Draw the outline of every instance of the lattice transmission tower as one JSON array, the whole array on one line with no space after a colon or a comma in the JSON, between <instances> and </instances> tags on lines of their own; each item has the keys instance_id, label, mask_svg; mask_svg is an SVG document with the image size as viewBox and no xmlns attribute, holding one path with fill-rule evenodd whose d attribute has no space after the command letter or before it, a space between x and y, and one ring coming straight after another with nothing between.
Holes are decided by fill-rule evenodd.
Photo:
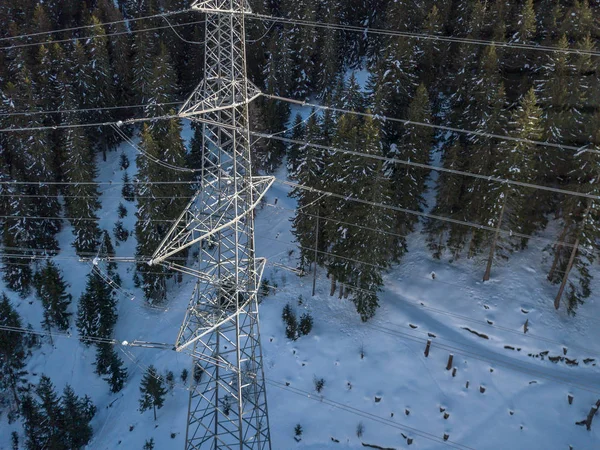
<instances>
[{"instance_id":1,"label":"lattice transmission tower","mask_svg":"<svg viewBox=\"0 0 600 450\"><path fill-rule=\"evenodd\" d=\"M204 79L179 112L180 116L201 123L203 128L203 147L200 189L178 219L152 257L151 264L160 264L197 277L198 281L177 340L176 349L192 353L194 364L186 436L186 449L248 449L271 450L264 375L260 340L257 296L265 261L256 259L254 245L254 209L274 181L273 177L252 177L248 111L248 103L260 95L260 90L247 80L244 14L250 11L245 0L198 0L191 7L206 15ZM198 266L188 267L170 262L169 257L193 246L199 253Z\"/></svg>"}]
</instances>

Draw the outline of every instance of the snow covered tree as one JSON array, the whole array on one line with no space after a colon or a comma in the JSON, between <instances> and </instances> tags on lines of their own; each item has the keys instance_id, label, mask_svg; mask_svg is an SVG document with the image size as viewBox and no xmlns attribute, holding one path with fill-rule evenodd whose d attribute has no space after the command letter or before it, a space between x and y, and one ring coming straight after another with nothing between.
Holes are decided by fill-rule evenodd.
<instances>
[{"instance_id":1,"label":"snow covered tree","mask_svg":"<svg viewBox=\"0 0 600 450\"><path fill-rule=\"evenodd\" d=\"M90 336L97 336L105 338L110 338L117 319L116 306L116 302L112 289L100 274L94 268L88 275L86 289L80 298L76 323L80 338L84 338ZM84 343L89 344L89 341L83 340Z\"/></svg>"},{"instance_id":2,"label":"snow covered tree","mask_svg":"<svg viewBox=\"0 0 600 450\"><path fill-rule=\"evenodd\" d=\"M69 325L69 319L71 315L67 310L73 297L67 293L68 284L64 280L58 267L49 259L45 266L35 275L35 284L37 295L41 300L44 310L44 325L49 331L52 326L56 326L59 330L64 331L68 329Z\"/></svg>"},{"instance_id":3,"label":"snow covered tree","mask_svg":"<svg viewBox=\"0 0 600 450\"><path fill-rule=\"evenodd\" d=\"M362 320L366 321L373 316L378 305L377 292L383 283L381 274L394 255L393 240L391 234L395 220L394 215L389 208L376 206L377 204L392 205L389 180L385 177L381 160L346 154L338 152L333 155L325 170L324 178L329 180L327 189L341 197L329 197L325 203L327 214L326 232L330 248L327 264L328 271L333 280L342 283L340 292L346 295L352 293L354 302ZM338 120L334 144L336 148L351 150L371 155L381 156L380 132L374 120L368 116L363 123L354 115L344 114ZM373 206L349 200L355 198L371 202ZM358 224L350 226L339 222Z\"/></svg>"},{"instance_id":4,"label":"snow covered tree","mask_svg":"<svg viewBox=\"0 0 600 450\"><path fill-rule=\"evenodd\" d=\"M156 422L156 409L162 408L167 390L164 386L164 382L162 378L155 369L154 366L150 365L141 380L140 391L142 395L140 399L140 411L143 412L151 408L153 409L154 415L154 419Z\"/></svg>"},{"instance_id":5,"label":"snow covered tree","mask_svg":"<svg viewBox=\"0 0 600 450\"><path fill-rule=\"evenodd\" d=\"M110 387L111 392L115 393L121 390L127 377L127 370L123 366L123 362L110 344L100 343L102 344L97 344L96 361L96 373L100 375L107 375L107 377L103 379L108 382Z\"/></svg>"},{"instance_id":6,"label":"snow covered tree","mask_svg":"<svg viewBox=\"0 0 600 450\"><path fill-rule=\"evenodd\" d=\"M156 137L148 125L143 127L140 147L145 151L137 157L139 188L138 208L135 232L138 240L136 251L138 255L147 256L153 253L168 231L170 222L176 219L193 194L187 181L191 180L189 173L185 172L186 150L181 137L181 124L174 117L167 122L164 136ZM164 300L166 295L166 280L173 274L162 267L151 267L144 263L136 267L142 278L142 287L149 302L159 302ZM147 158L160 161L183 170L175 170L158 164ZM159 184L153 182L172 182Z\"/></svg>"},{"instance_id":7,"label":"snow covered tree","mask_svg":"<svg viewBox=\"0 0 600 450\"><path fill-rule=\"evenodd\" d=\"M290 143L287 152L287 168L290 176L295 177L298 171L300 153L302 144ZM305 125L302 117L298 112L294 119L290 138L297 141L301 141L304 139L305 129ZM312 113L314 114L314 109Z\"/></svg>"},{"instance_id":8,"label":"snow covered tree","mask_svg":"<svg viewBox=\"0 0 600 450\"><path fill-rule=\"evenodd\" d=\"M394 190L393 197L393 203L407 209L415 211L422 211L424 204L425 181L429 173L427 170L397 163L388 163L385 170L390 179ZM430 156L433 143L433 129L417 125L407 125L404 133L397 144L391 145L390 156L401 160L414 162L427 165L430 161ZM429 96L425 87L422 83L417 89L409 107L408 120L413 122L424 123L432 123L432 117ZM398 234L405 235L413 231L419 216L411 214L397 214L395 229Z\"/></svg>"},{"instance_id":9,"label":"snow covered tree","mask_svg":"<svg viewBox=\"0 0 600 450\"><path fill-rule=\"evenodd\" d=\"M88 444L93 435L93 430L90 423L96 413L96 409L91 400L87 395L82 398L78 397L70 386L66 385L62 395L60 404L62 412L63 423L61 424L63 435L64 448L75 449L82 448Z\"/></svg>"},{"instance_id":10,"label":"snow covered tree","mask_svg":"<svg viewBox=\"0 0 600 450\"><path fill-rule=\"evenodd\" d=\"M317 243L317 232L320 236L318 252L326 251L327 239L324 234L325 220L320 220L316 218L322 214L322 205L319 199L323 195L306 189L294 188L289 195L297 199L298 208L292 222L292 231L299 245L301 267L305 267L315 262L315 253L313 249ZM324 189L325 185L324 172L324 150L310 145L306 145L298 149L297 169L293 175L298 184L316 189ZM322 133L318 117L314 113L307 121L306 125L305 140L310 143L323 145ZM323 261L322 253L317 253L318 264ZM320 229L317 231L317 224Z\"/></svg>"},{"instance_id":11,"label":"snow covered tree","mask_svg":"<svg viewBox=\"0 0 600 450\"><path fill-rule=\"evenodd\" d=\"M70 128L66 133L65 157L63 165L64 179L70 183L65 188L65 207L67 215L70 219L75 237L73 244L78 255L82 255L97 251L101 231L98 226L96 213L100 207L98 187L88 182L94 179L97 173L94 157L83 128Z\"/></svg>"},{"instance_id":12,"label":"snow covered tree","mask_svg":"<svg viewBox=\"0 0 600 450\"><path fill-rule=\"evenodd\" d=\"M20 405L20 393L24 391L26 381L23 376L27 374L24 368L25 366L25 344L23 338L23 334L5 330L0 330L0 387L3 392L10 393L12 400L12 409L17 410ZM22 324L21 319L18 313L12 306L7 296L3 292L0 298L0 326L6 327L21 328Z\"/></svg>"},{"instance_id":13,"label":"snow covered tree","mask_svg":"<svg viewBox=\"0 0 600 450\"><path fill-rule=\"evenodd\" d=\"M500 252L505 258L512 249L526 246L527 242L526 238L513 239L507 238L506 234L500 232L501 228L528 235L540 227L544 222L545 218L536 208L532 208L531 202L535 194L520 187L512 184L501 183L496 185L490 196L489 206L492 217L486 225L496 229L490 248L490 255L484 276L484 281L489 279L494 254ZM535 153L538 149L536 145L522 141L503 141L498 148L498 159L492 175L501 178L523 182L533 182L536 177ZM542 112L538 104L533 87L521 101L519 107L513 112L509 125L509 134L514 137L525 140L538 141L542 138Z\"/></svg>"},{"instance_id":14,"label":"snow covered tree","mask_svg":"<svg viewBox=\"0 0 600 450\"><path fill-rule=\"evenodd\" d=\"M149 117L154 117L166 115L172 107L159 104L177 101L176 96L178 89L176 81L177 79L171 60L169 52L164 44L162 44L158 54L154 59L152 73L148 87L148 98L144 113ZM155 138L159 139L163 138L166 133L169 122L164 120L150 122L150 128Z\"/></svg>"}]
</instances>

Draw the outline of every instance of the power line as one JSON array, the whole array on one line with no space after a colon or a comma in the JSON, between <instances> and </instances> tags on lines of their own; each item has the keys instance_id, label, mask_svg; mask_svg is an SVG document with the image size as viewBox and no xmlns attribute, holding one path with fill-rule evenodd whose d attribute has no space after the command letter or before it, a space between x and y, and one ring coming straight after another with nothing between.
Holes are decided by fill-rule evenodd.
<instances>
[{"instance_id":1,"label":"power line","mask_svg":"<svg viewBox=\"0 0 600 450\"><path fill-rule=\"evenodd\" d=\"M408 32L386 29L365 27L306 20L271 16L257 13L244 13L245 18L281 23L299 25L317 28L322 28L343 31L349 31L364 34L368 34L381 35L391 37L402 37L420 40L428 40L485 46L492 46L500 48L506 48L535 51L554 53L560 53L595 56L600 56L600 52L592 50L578 49L564 49L559 47L487 40L449 36L435 35L423 33Z\"/></svg>"},{"instance_id":2,"label":"power line","mask_svg":"<svg viewBox=\"0 0 600 450\"><path fill-rule=\"evenodd\" d=\"M270 384L283 390L285 390L315 401L326 404L337 409L343 410L352 414L357 415L394 428L409 432L413 434L438 443L461 449L472 450L476 450L471 447L455 442L449 440L445 440L428 432L409 426L397 423L389 419L381 417L363 410L328 399L322 395L315 396L309 392L287 385L270 379L265 380Z\"/></svg>"},{"instance_id":3,"label":"power line","mask_svg":"<svg viewBox=\"0 0 600 450\"><path fill-rule=\"evenodd\" d=\"M183 103L181 100L176 102L153 103L147 104L128 105L120 106L90 108L83 108L64 110L42 110L22 111L5 113L7 112L0 112L0 117L25 116L42 115L75 113L99 111L118 110L138 108L146 108L150 106L168 106L179 105Z\"/></svg>"},{"instance_id":4,"label":"power line","mask_svg":"<svg viewBox=\"0 0 600 450\"><path fill-rule=\"evenodd\" d=\"M285 180L276 179L275 182L292 187L294 187L316 193L325 194L346 201L350 201L403 213L429 219L451 223L481 230L485 230L502 234L526 239L539 240L552 243L558 243L554 240L533 235L527 235L522 233L496 228L473 222L445 217L424 212L407 209L402 207L374 202L349 195L347 196L301 184ZM564 242L561 245L569 247L574 247L574 245ZM581 248L582 252L586 248Z\"/></svg>"},{"instance_id":5,"label":"power line","mask_svg":"<svg viewBox=\"0 0 600 450\"><path fill-rule=\"evenodd\" d=\"M82 40L88 40L101 39L113 36L126 35L130 35L171 28L176 27L182 27L206 22L204 20L200 20L171 25L166 25L134 30L123 31L101 34L103 35L94 35L78 37L74 37L56 40L50 40L33 43L20 44L0 47L0 50L8 50L17 48L21 48L44 45L45 44L50 44L70 42Z\"/></svg>"},{"instance_id":6,"label":"power line","mask_svg":"<svg viewBox=\"0 0 600 450\"><path fill-rule=\"evenodd\" d=\"M600 195L596 195L541 185L502 178L491 175L483 175L470 172L452 169L395 158L388 157L329 146L261 133L250 133L269 139L273 139L293 144L309 146L314 148L368 158L390 163L406 165L428 170L475 178L498 183L519 186L567 195L596 199L600 199Z\"/></svg>"},{"instance_id":7,"label":"power line","mask_svg":"<svg viewBox=\"0 0 600 450\"><path fill-rule=\"evenodd\" d=\"M127 23L156 18L160 18L166 16L170 16L192 11L191 9L184 9L186 10L181 10L146 16L128 19L119 20L110 22L106 22L98 24L67 28L26 34L22 34L15 36L1 37L0 41L19 39L36 36L53 34L58 33L94 28L99 25L104 26L113 25L121 23Z\"/></svg>"},{"instance_id":8,"label":"power line","mask_svg":"<svg viewBox=\"0 0 600 450\"><path fill-rule=\"evenodd\" d=\"M518 142L566 150L572 150L581 153L591 152L600 154L600 150L595 150L585 149L585 146L579 147L575 146L521 138L478 131L433 124L424 122L420 122L390 117L382 115L345 109L328 105L321 105L300 100L292 99L272 94L264 93L262 95L267 98L278 100L303 106L343 113L352 114L364 117L369 117L378 120L400 123L406 126L412 125L463 134L480 136L508 141Z\"/></svg>"}]
</instances>

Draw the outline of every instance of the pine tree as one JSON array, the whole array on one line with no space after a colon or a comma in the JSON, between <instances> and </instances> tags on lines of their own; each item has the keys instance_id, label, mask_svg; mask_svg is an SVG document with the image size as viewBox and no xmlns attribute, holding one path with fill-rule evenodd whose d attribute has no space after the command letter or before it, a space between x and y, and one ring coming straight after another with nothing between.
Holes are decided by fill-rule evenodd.
<instances>
[{"instance_id":1,"label":"pine tree","mask_svg":"<svg viewBox=\"0 0 600 450\"><path fill-rule=\"evenodd\" d=\"M100 232L97 222L97 212L100 207L98 187L87 183L94 179L97 173L95 162L91 148L85 135L81 128L73 128L66 131L65 160L63 164L64 179L70 183L65 189L65 207L67 215L70 219L75 237L73 244L78 255L95 252L99 244Z\"/></svg>"},{"instance_id":2,"label":"pine tree","mask_svg":"<svg viewBox=\"0 0 600 450\"><path fill-rule=\"evenodd\" d=\"M156 409L162 408L167 391L164 386L164 382L154 367L155 366L150 365L144 375L141 382L140 389L142 396L140 399L140 411L143 412L151 408L153 409L154 415L154 419L156 422Z\"/></svg>"},{"instance_id":3,"label":"pine tree","mask_svg":"<svg viewBox=\"0 0 600 450\"><path fill-rule=\"evenodd\" d=\"M116 308L116 302L111 288L94 268L88 275L86 288L79 301L76 324L81 339L90 336L97 336L105 338L110 338L117 319ZM89 342L84 340L84 344Z\"/></svg>"},{"instance_id":4,"label":"pine tree","mask_svg":"<svg viewBox=\"0 0 600 450\"><path fill-rule=\"evenodd\" d=\"M67 385L64 390L61 399L61 406L63 417L63 430L64 435L63 440L64 444L64 448L75 449L81 448L88 444L94 434L90 423L96 412L96 408L93 404L88 396L81 398L76 395L71 386Z\"/></svg>"},{"instance_id":5,"label":"pine tree","mask_svg":"<svg viewBox=\"0 0 600 450\"><path fill-rule=\"evenodd\" d=\"M328 190L343 197L330 197L326 203L327 217L333 219L326 224L326 232L331 250L327 263L328 272L333 279L342 283L341 291L352 292L356 308L364 322L373 316L378 305L377 292L383 283L381 274L395 255L390 235L394 221L394 216L389 209L367 205L344 199L346 197L357 198L378 204L392 205L391 201L389 179L385 178L381 160L337 153L331 156L331 161L326 168L324 177L332 181L328 183ZM367 117L362 124L355 115L342 115L338 121L334 146L381 157L380 132L373 118ZM360 227L341 224L335 220L361 225Z\"/></svg>"},{"instance_id":6,"label":"pine tree","mask_svg":"<svg viewBox=\"0 0 600 450\"><path fill-rule=\"evenodd\" d=\"M22 334L13 332L6 330L0 330L0 388L5 392L11 392L13 404L13 409L17 409L20 405L20 400L19 395L24 389L26 381L23 376L28 373L24 370L25 364L25 345ZM11 305L7 296L3 293L0 298L0 326L5 327L22 328L22 323L19 314Z\"/></svg>"},{"instance_id":7,"label":"pine tree","mask_svg":"<svg viewBox=\"0 0 600 450\"><path fill-rule=\"evenodd\" d=\"M65 411L61 408L60 399L55 390L54 386L49 377L42 375L40 381L35 390L36 395L39 399L39 403L44 420L43 425L43 432L46 439L45 447L50 448L59 448L63 445L65 429L64 428L65 421L64 416Z\"/></svg>"},{"instance_id":8,"label":"pine tree","mask_svg":"<svg viewBox=\"0 0 600 450\"><path fill-rule=\"evenodd\" d=\"M288 148L287 167L291 177L295 178L298 171L300 153L302 144L291 143ZM290 138L297 141L301 141L304 139L305 127L303 119L301 115L298 112L294 119ZM312 114L316 113L313 109Z\"/></svg>"},{"instance_id":9,"label":"pine tree","mask_svg":"<svg viewBox=\"0 0 600 450\"><path fill-rule=\"evenodd\" d=\"M517 239L508 239L501 229L507 229L518 233L529 234L541 227L545 219L536 209L531 207L531 201L535 194L515 185L503 183L496 186L490 196L489 206L491 218L487 225L497 229L492 240L489 259L484 280L489 279L494 254L502 251L504 256L508 257L507 252L515 248L524 247L528 241L524 238ZM536 145L522 141L503 141L498 148L498 161L493 172L494 176L521 182L532 182L536 178L535 153L537 149ZM537 103L535 92L532 87L521 101L519 107L513 112L509 125L509 135L520 139L533 141L540 140L542 136L542 112Z\"/></svg>"},{"instance_id":10,"label":"pine tree","mask_svg":"<svg viewBox=\"0 0 600 450\"><path fill-rule=\"evenodd\" d=\"M45 327L49 329L54 326L63 331L67 330L69 326L69 318L72 314L67 311L73 297L67 293L68 284L64 280L58 267L49 259L46 266L37 273L35 279L35 285L37 294L41 301L44 308L44 321Z\"/></svg>"},{"instance_id":11,"label":"pine tree","mask_svg":"<svg viewBox=\"0 0 600 450\"><path fill-rule=\"evenodd\" d=\"M116 393L122 389L127 376L127 370L123 366L123 362L119 357L110 344L97 344L96 365L96 373L100 375L107 375L107 377L103 379L108 382L110 387L111 392Z\"/></svg>"},{"instance_id":12,"label":"pine tree","mask_svg":"<svg viewBox=\"0 0 600 450\"><path fill-rule=\"evenodd\" d=\"M386 168L386 172L390 178L394 191L393 198L394 204L413 211L423 211L424 202L425 182L429 172L423 169L391 162ZM430 156L433 143L433 132L431 128L415 125L408 125L404 134L398 144L392 146L390 153L392 157L402 160L414 162L426 165L430 163ZM417 90L409 108L408 120L412 122L425 123L432 123L432 117L429 96L425 87L422 83ZM413 231L419 216L406 214L399 214L396 220L396 233L405 235Z\"/></svg>"},{"instance_id":13,"label":"pine tree","mask_svg":"<svg viewBox=\"0 0 600 450\"><path fill-rule=\"evenodd\" d=\"M176 96L178 89L176 82L177 78L173 68L169 52L164 44L161 44L158 55L154 58L152 74L148 88L148 98L145 112L148 117L154 117L166 115L171 107L168 106L158 105L176 101ZM155 138L159 139L163 138L167 131L168 121L161 120L150 122L150 128Z\"/></svg>"},{"instance_id":14,"label":"pine tree","mask_svg":"<svg viewBox=\"0 0 600 450\"><path fill-rule=\"evenodd\" d=\"M25 394L22 399L21 404L21 412L23 420L23 427L25 435L25 445L28 450L37 450L47 446L48 440L44 428L45 418L37 401L29 394Z\"/></svg>"},{"instance_id":15,"label":"pine tree","mask_svg":"<svg viewBox=\"0 0 600 450\"><path fill-rule=\"evenodd\" d=\"M315 262L315 253L313 249L317 243L317 232L320 236L317 257L317 263L323 262L322 256L327 244L327 239L325 235L325 220L318 219L321 214L325 202L320 202L321 194L306 189L294 188L289 195L297 199L298 208L292 222L292 231L299 245L301 267L305 267ZM324 151L317 147L306 145L299 149L295 178L300 185L308 186L315 189L324 189ZM313 114L307 121L305 137L307 142L323 145L322 130L317 116Z\"/></svg>"}]
</instances>

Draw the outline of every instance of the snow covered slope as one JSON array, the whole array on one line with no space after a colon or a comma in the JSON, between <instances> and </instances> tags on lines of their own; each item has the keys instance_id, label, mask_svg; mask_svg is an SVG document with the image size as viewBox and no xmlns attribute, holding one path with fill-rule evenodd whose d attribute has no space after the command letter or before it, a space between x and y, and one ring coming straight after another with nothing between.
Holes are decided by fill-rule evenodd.
<instances>
[{"instance_id":1,"label":"snow covered slope","mask_svg":"<svg viewBox=\"0 0 600 450\"><path fill-rule=\"evenodd\" d=\"M392 448L439 449L448 448L503 449L600 449L600 421L589 431L574 423L585 418L592 404L600 397L600 304L593 297L570 318L563 309L556 312L551 304L556 287L548 284L542 271L546 241L534 241L529 250L513 256L508 264L496 266L491 282L480 283L483 267L476 261L434 261L418 233L409 240L409 251L401 265L388 273L378 312L372 321L362 324L351 301L329 296L329 283L324 272L317 271L317 296L311 297L312 275L297 276L296 246L289 228L295 202L287 197L287 187L275 183L258 215L256 225L257 254L270 260L264 276L279 287L261 303L261 327L273 449L359 449L364 443ZM106 382L92 372L96 351L79 343L72 325L72 337L56 337L52 347L47 339L28 362L32 383L43 373L50 376L59 391L69 382L78 395L89 394L99 409L92 423L95 435L88 448L96 450L141 449L146 439L154 438L156 450L184 448L188 387L178 378L182 370L191 366L189 355L163 350L117 345L130 375L123 391L111 395ZM123 281L115 337L119 342L136 340L173 344L194 285L191 278L170 286L169 302L156 309L146 305L141 292L133 287L133 264L121 263L118 268ZM172 370L178 380L154 422L151 412L139 413L139 385L144 369L152 363L161 372ZM74 314L90 265L76 260L69 225L60 233L61 253L56 259L71 287ZM315 322L311 333L294 341L286 340L280 311L288 301L298 313L311 312ZM112 231L120 198L120 185L102 187L101 227ZM41 305L33 296L24 301L6 290L25 322L40 329ZM118 167L119 149L102 165L98 180L120 182L122 174ZM4 414L0 419L0 449L9 450L11 430L21 431L18 423L8 425ZM118 256L133 256L135 248L134 236L116 248ZM125 227L133 230L135 207L130 202ZM123 146L131 161L130 174L135 170L135 149ZM299 423L303 430L299 443L294 438L294 427ZM326 380L321 393L316 393L314 379ZM450 353L457 371L445 370ZM423 355L427 339L432 340L429 358ZM567 394L575 396L571 406L567 400ZM356 435L361 423L363 430L361 438ZM528 319L528 333L522 330ZM282 170L275 176L286 178Z\"/></svg>"}]
</instances>

